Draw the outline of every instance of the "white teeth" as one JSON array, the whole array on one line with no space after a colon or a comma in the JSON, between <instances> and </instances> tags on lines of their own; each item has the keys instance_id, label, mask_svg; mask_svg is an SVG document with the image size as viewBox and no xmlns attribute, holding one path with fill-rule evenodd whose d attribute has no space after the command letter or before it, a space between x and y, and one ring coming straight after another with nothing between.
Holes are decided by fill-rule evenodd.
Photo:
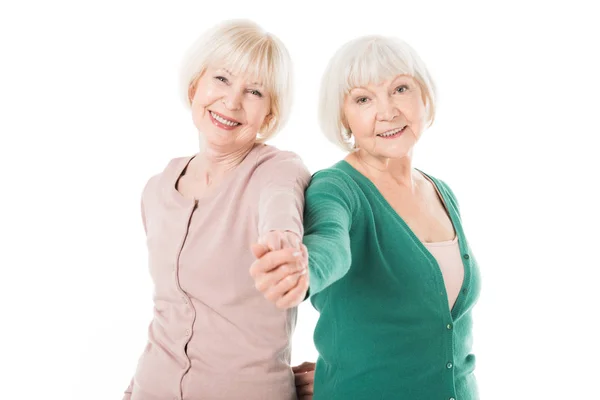
<instances>
[{"instance_id":1,"label":"white teeth","mask_svg":"<svg viewBox=\"0 0 600 400\"><path fill-rule=\"evenodd\" d=\"M227 120L212 112L211 113L212 117L221 123L233 127L239 125L239 123Z\"/></svg>"},{"instance_id":2,"label":"white teeth","mask_svg":"<svg viewBox=\"0 0 600 400\"><path fill-rule=\"evenodd\" d=\"M382 134L377 135L377 136L384 137L389 137L394 135L403 130L406 126L403 126L405 127L395 129Z\"/></svg>"}]
</instances>

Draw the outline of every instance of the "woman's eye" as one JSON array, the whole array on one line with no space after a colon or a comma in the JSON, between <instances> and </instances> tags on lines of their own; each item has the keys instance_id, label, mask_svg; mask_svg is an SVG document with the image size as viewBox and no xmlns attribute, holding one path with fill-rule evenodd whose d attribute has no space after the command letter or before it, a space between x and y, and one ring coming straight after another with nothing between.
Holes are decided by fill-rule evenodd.
<instances>
[{"instance_id":1,"label":"woman's eye","mask_svg":"<svg viewBox=\"0 0 600 400\"><path fill-rule=\"evenodd\" d=\"M262 93L256 90L250 90L249 92L253 95L257 96L258 97L263 97Z\"/></svg>"},{"instance_id":2,"label":"woman's eye","mask_svg":"<svg viewBox=\"0 0 600 400\"><path fill-rule=\"evenodd\" d=\"M229 82L226 80L228 79L222 76L216 76L215 79L225 83Z\"/></svg>"},{"instance_id":3,"label":"woman's eye","mask_svg":"<svg viewBox=\"0 0 600 400\"><path fill-rule=\"evenodd\" d=\"M367 102L368 100L368 98L364 97L360 97L356 99L356 103L361 104L363 104Z\"/></svg>"},{"instance_id":4,"label":"woman's eye","mask_svg":"<svg viewBox=\"0 0 600 400\"><path fill-rule=\"evenodd\" d=\"M407 91L408 89L409 88L405 85L400 85L402 86L397 87L395 91L399 93L402 93Z\"/></svg>"}]
</instances>

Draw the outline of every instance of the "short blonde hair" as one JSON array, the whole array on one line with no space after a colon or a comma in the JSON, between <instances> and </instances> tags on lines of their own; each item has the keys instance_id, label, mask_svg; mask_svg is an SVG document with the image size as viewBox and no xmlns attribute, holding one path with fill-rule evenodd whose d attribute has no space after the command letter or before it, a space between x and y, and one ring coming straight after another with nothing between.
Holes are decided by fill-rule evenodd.
<instances>
[{"instance_id":1,"label":"short blonde hair","mask_svg":"<svg viewBox=\"0 0 600 400\"><path fill-rule=\"evenodd\" d=\"M346 151L352 151L354 147L351 133L344 122L343 107L344 98L352 88L379 83L401 74L406 74L416 80L420 86L424 96L427 114L428 126L432 125L435 115L435 89L434 84L424 63L413 48L403 41L396 38L373 35L357 38L343 45L335 54L330 61L322 78L320 91L319 122L325 136L332 142Z\"/></svg>"},{"instance_id":2,"label":"short blonde hair","mask_svg":"<svg viewBox=\"0 0 600 400\"><path fill-rule=\"evenodd\" d=\"M180 75L180 87L182 99L187 106L191 107L190 89L202 75L209 65L228 69L234 74L246 74L252 79L264 84L271 97L270 118L257 137L257 142L263 142L274 136L285 124L290 112L292 100L292 63L287 49L277 37L265 31L256 23L246 20L229 20L221 23L202 34L186 53L181 66Z\"/></svg>"}]
</instances>

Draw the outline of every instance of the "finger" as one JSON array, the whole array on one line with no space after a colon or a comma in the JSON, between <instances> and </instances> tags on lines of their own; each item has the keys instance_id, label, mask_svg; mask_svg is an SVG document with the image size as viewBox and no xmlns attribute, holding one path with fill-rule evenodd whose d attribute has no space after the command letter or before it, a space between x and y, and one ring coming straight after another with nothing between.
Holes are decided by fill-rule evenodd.
<instances>
[{"instance_id":1,"label":"finger","mask_svg":"<svg viewBox=\"0 0 600 400\"><path fill-rule=\"evenodd\" d=\"M287 292L284 296L279 298L276 302L276 306L281 309L286 309L297 306L299 304L305 299L306 293L308 289L308 282L307 273L300 276L295 287Z\"/></svg>"},{"instance_id":2,"label":"finger","mask_svg":"<svg viewBox=\"0 0 600 400\"><path fill-rule=\"evenodd\" d=\"M303 363L297 366L292 367L292 371L295 373L301 373L305 372L314 371L316 367L316 364L311 362L303 362Z\"/></svg>"},{"instance_id":3,"label":"finger","mask_svg":"<svg viewBox=\"0 0 600 400\"><path fill-rule=\"evenodd\" d=\"M251 250L253 254L256 258L260 258L268 252L270 250L265 245L258 243L251 245Z\"/></svg>"},{"instance_id":4,"label":"finger","mask_svg":"<svg viewBox=\"0 0 600 400\"><path fill-rule=\"evenodd\" d=\"M283 298L285 294L295 288L301 276L302 276L300 272L297 272L290 274L276 284L272 286L264 293L264 297L268 299L269 301L276 302L282 298Z\"/></svg>"},{"instance_id":5,"label":"finger","mask_svg":"<svg viewBox=\"0 0 600 400\"><path fill-rule=\"evenodd\" d=\"M284 240L283 235L280 231L272 231L267 234L266 239L266 243L270 250L280 250L283 248L282 241Z\"/></svg>"},{"instance_id":6,"label":"finger","mask_svg":"<svg viewBox=\"0 0 600 400\"><path fill-rule=\"evenodd\" d=\"M304 246L300 240L295 234L291 234L291 235L287 237L287 247L296 249L300 254L298 258L299 264L299 269L306 269L308 264L307 257L307 251L304 251L303 246Z\"/></svg>"},{"instance_id":7,"label":"finger","mask_svg":"<svg viewBox=\"0 0 600 400\"><path fill-rule=\"evenodd\" d=\"M298 249L297 247L293 245L293 237L286 233L286 234L283 235L281 239L281 244L282 248L291 248Z\"/></svg>"},{"instance_id":8,"label":"finger","mask_svg":"<svg viewBox=\"0 0 600 400\"><path fill-rule=\"evenodd\" d=\"M299 249L301 244L301 240L298 234L295 233L290 231L286 231L286 238L289 245L294 248Z\"/></svg>"},{"instance_id":9,"label":"finger","mask_svg":"<svg viewBox=\"0 0 600 400\"><path fill-rule=\"evenodd\" d=\"M302 265L304 268L308 268L308 251L305 245L300 242L299 247L300 252L302 253L300 257Z\"/></svg>"},{"instance_id":10,"label":"finger","mask_svg":"<svg viewBox=\"0 0 600 400\"><path fill-rule=\"evenodd\" d=\"M311 385L314 381L314 372L307 372L305 373L300 373L295 375L295 384L296 386L300 386Z\"/></svg>"},{"instance_id":11,"label":"finger","mask_svg":"<svg viewBox=\"0 0 600 400\"><path fill-rule=\"evenodd\" d=\"M253 254L256 258L260 258L267 254L269 252L269 248L265 245L260 243L256 243L251 245L251 250Z\"/></svg>"},{"instance_id":12,"label":"finger","mask_svg":"<svg viewBox=\"0 0 600 400\"><path fill-rule=\"evenodd\" d=\"M286 277L294 274L301 271L297 265L298 264L285 264L269 272L261 274L255 279L255 287L261 292L266 293L267 290L275 286Z\"/></svg>"},{"instance_id":13,"label":"finger","mask_svg":"<svg viewBox=\"0 0 600 400\"><path fill-rule=\"evenodd\" d=\"M312 396L313 394L313 387L312 385L308 385L306 386L296 387L296 392L298 396Z\"/></svg>"},{"instance_id":14,"label":"finger","mask_svg":"<svg viewBox=\"0 0 600 400\"><path fill-rule=\"evenodd\" d=\"M271 251L254 261L250 269L252 277L256 276L260 273L268 272L282 265L290 263L293 264L297 262L301 257L301 252L294 249L282 249L284 250Z\"/></svg>"}]
</instances>

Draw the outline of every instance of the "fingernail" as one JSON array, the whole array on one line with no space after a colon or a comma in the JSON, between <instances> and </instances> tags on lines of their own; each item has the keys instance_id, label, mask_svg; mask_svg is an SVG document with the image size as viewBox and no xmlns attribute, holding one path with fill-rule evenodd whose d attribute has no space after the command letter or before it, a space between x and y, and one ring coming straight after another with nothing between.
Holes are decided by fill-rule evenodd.
<instances>
[{"instance_id":1,"label":"fingernail","mask_svg":"<svg viewBox=\"0 0 600 400\"><path fill-rule=\"evenodd\" d=\"M303 253L299 252L294 252L292 255L292 256L297 257L301 255Z\"/></svg>"}]
</instances>

